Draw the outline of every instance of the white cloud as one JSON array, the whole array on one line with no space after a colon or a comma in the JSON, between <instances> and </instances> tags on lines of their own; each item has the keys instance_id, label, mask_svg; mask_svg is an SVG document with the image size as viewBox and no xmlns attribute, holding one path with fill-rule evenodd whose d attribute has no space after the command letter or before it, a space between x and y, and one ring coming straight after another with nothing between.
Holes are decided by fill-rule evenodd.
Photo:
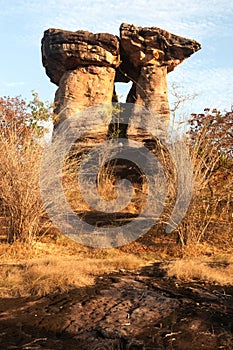
<instances>
[{"instance_id":1,"label":"white cloud","mask_svg":"<svg viewBox=\"0 0 233 350\"><path fill-rule=\"evenodd\" d=\"M55 27L66 28L72 30L85 29L93 31L111 31L117 35L119 24L124 21L144 26L158 26L168 30L177 32L177 34L189 36L195 36L198 38L220 35L228 35L229 31L224 30L224 28L232 29L233 4L227 0L212 0L208 1L204 0L169 0L165 1L157 0L120 0L113 2L106 0L47 0L46 2L33 0L17 0L8 4L4 0L0 0L1 12L6 15L14 13L26 17L33 16L34 20L30 21L33 28L37 30L42 24L44 28L51 27Z\"/></svg>"},{"instance_id":2,"label":"white cloud","mask_svg":"<svg viewBox=\"0 0 233 350\"><path fill-rule=\"evenodd\" d=\"M15 81L17 82L4 82L2 83L3 87L10 88L14 88L16 87L25 85L25 82L19 82Z\"/></svg>"}]
</instances>

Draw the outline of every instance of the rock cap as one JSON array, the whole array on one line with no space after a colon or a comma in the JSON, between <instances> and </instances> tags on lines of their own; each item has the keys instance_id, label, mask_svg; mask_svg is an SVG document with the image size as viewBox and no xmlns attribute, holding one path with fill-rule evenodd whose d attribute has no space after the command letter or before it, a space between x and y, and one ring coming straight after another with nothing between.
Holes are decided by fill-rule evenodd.
<instances>
[{"instance_id":1,"label":"rock cap","mask_svg":"<svg viewBox=\"0 0 233 350\"><path fill-rule=\"evenodd\" d=\"M123 64L121 65L122 71L134 76L133 70L139 67L148 65L167 66L167 72L171 72L177 65L197 51L201 49L201 45L197 41L178 36L167 31L156 27L139 27L126 23L122 23L120 27L121 57ZM122 81L126 80L122 77ZM127 72L128 69L131 72Z\"/></svg>"},{"instance_id":2,"label":"rock cap","mask_svg":"<svg viewBox=\"0 0 233 350\"><path fill-rule=\"evenodd\" d=\"M89 66L89 65L117 67L120 63L119 48L119 39L114 35L106 33L100 33L94 34L90 32L81 30L75 32L51 28L44 32L44 35L42 39L42 62L47 74L53 83L58 85L61 78L64 73L69 70L73 70L81 66Z\"/></svg>"}]
</instances>

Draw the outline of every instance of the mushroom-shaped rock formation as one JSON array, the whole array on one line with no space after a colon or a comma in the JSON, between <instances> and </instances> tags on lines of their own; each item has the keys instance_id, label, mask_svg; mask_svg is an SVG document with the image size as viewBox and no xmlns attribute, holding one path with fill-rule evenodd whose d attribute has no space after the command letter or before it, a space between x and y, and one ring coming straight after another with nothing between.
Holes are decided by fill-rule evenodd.
<instances>
[{"instance_id":1,"label":"mushroom-shaped rock formation","mask_svg":"<svg viewBox=\"0 0 233 350\"><path fill-rule=\"evenodd\" d=\"M137 141L135 148L135 155L140 154L140 145L144 144L164 161L164 152L160 152L162 143L157 141L151 134L160 139L165 138L170 116L166 78L167 74L185 59L200 49L200 44L193 40L183 38L156 27L144 28L123 23L120 28L120 37L105 33L94 34L83 30L73 32L56 29L50 29L45 32L42 41L42 62L51 81L59 86L55 96L55 113L59 115L55 127L59 125L64 119L71 117L78 111L85 109L86 107L109 103L113 100L114 82L134 82L126 101L134 104L121 109L116 108L111 117L111 109L103 125L99 125L91 111L91 117L94 121L94 127L83 129L87 130L76 142L77 157L82 157L85 153L110 137L127 137ZM144 200L143 194L147 194L147 188L144 183L144 176L140 169L133 166L130 161L114 158L114 165L108 162L102 167L105 181L108 167L110 172L109 176L115 189L114 175L116 180L122 177L134 183L135 194L133 198L133 213L140 212L137 208L141 206ZM151 169L151 175L154 179L154 167L150 168L151 158L143 159L146 169ZM120 122L126 118L134 121L129 128L126 124ZM53 133L55 138L59 128ZM156 128L156 134L152 133ZM146 107L142 109L139 105Z\"/></svg>"},{"instance_id":2,"label":"mushroom-shaped rock formation","mask_svg":"<svg viewBox=\"0 0 233 350\"><path fill-rule=\"evenodd\" d=\"M121 58L122 62L117 71L116 82L127 82L132 80L133 84L127 98L127 102L139 104L146 106L150 111L160 115L164 119L169 121L170 116L166 76L170 72L185 59L201 48L198 42L175 35L156 27L138 27L129 24L123 23L120 28Z\"/></svg>"},{"instance_id":3,"label":"mushroom-shaped rock formation","mask_svg":"<svg viewBox=\"0 0 233 350\"><path fill-rule=\"evenodd\" d=\"M116 36L106 33L101 33L95 34L82 30L74 32L55 29L48 29L44 34L42 41L42 62L51 81L59 86L55 96L55 111L59 116L60 121L72 115L78 110L84 109L86 107L111 102L113 93L115 73L115 69L120 64L119 49L119 40Z\"/></svg>"}]
</instances>

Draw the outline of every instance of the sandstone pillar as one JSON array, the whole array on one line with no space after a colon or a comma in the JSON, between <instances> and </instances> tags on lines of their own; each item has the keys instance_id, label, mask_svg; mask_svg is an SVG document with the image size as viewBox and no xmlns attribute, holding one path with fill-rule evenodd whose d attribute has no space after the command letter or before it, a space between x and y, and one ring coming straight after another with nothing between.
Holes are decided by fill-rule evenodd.
<instances>
[{"instance_id":1,"label":"sandstone pillar","mask_svg":"<svg viewBox=\"0 0 233 350\"><path fill-rule=\"evenodd\" d=\"M119 41L117 37L113 35L105 33L94 34L86 31L81 31L73 32L55 29L48 29L44 34L42 41L42 61L48 75L53 83L59 86L55 96L55 113L59 116L58 123L67 118L74 115L78 111L90 106L95 106L104 103L111 103L113 94L115 73L115 69L119 64Z\"/></svg>"},{"instance_id":2,"label":"sandstone pillar","mask_svg":"<svg viewBox=\"0 0 233 350\"><path fill-rule=\"evenodd\" d=\"M168 92L166 79L167 73L171 72L174 68L195 52L201 48L198 42L175 35L156 27L138 27L124 23L120 26L121 50L121 57L122 63L117 72L116 81L127 81L131 80L133 84L127 98L127 102L143 105L153 114L155 123L158 122L158 115L167 125L169 124L170 114L168 98Z\"/></svg>"}]
</instances>

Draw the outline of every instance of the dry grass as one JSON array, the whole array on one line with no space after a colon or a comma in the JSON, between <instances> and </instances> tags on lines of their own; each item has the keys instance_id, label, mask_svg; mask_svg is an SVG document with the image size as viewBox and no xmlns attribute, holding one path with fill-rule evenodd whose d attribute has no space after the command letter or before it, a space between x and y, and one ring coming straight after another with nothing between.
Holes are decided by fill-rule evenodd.
<instances>
[{"instance_id":1,"label":"dry grass","mask_svg":"<svg viewBox=\"0 0 233 350\"><path fill-rule=\"evenodd\" d=\"M219 255L213 258L201 257L182 259L178 259L168 263L169 264L164 264L164 267L167 272L168 277L175 277L179 279L188 281L195 280L211 282L222 285L233 285L233 259L232 255Z\"/></svg>"},{"instance_id":2,"label":"dry grass","mask_svg":"<svg viewBox=\"0 0 233 350\"><path fill-rule=\"evenodd\" d=\"M91 212L94 208L103 212L108 212L112 201L116 201L115 204L114 211L134 214L139 213L145 202L145 194L148 188L143 188L139 185L134 183L133 190L131 194L127 196L127 187L122 186L119 192L117 188L118 180L120 180L119 175L115 174L119 172L119 166L116 161L109 162L108 158L112 148L109 146L99 152L99 169L96 179L96 192L94 193L93 189L90 185L90 180L88 176L95 173L95 168L90 164L88 171L89 175L82 172L82 183L78 183L78 176L81 164L83 160L83 155L80 156L80 149L74 148L64 163L62 177L63 190L67 201L74 212ZM52 164L53 160L52 158L48 163ZM129 196L131 201L126 200Z\"/></svg>"},{"instance_id":3,"label":"dry grass","mask_svg":"<svg viewBox=\"0 0 233 350\"><path fill-rule=\"evenodd\" d=\"M0 227L0 234L5 234L10 242L18 240L30 242L40 232L42 223L41 219L44 215L44 208L40 197L39 178L41 151L41 146L37 143L32 141L32 131L25 127L22 132L12 126L8 128L0 128L0 216L6 219L7 224L2 231Z\"/></svg>"},{"instance_id":4,"label":"dry grass","mask_svg":"<svg viewBox=\"0 0 233 350\"><path fill-rule=\"evenodd\" d=\"M0 271L1 275L0 286L0 297L28 296L31 295L43 296L51 293L67 291L77 287L93 285L97 276L122 269L127 270L137 269L146 264L146 260L138 257L132 254L123 253L116 249L108 249L95 251L84 248L72 242L64 244L44 243L36 243L28 249L28 247L21 244L11 246L4 244L0 244Z\"/></svg>"},{"instance_id":5,"label":"dry grass","mask_svg":"<svg viewBox=\"0 0 233 350\"><path fill-rule=\"evenodd\" d=\"M31 296L29 295L43 296L53 293L63 293L75 288L93 285L97 276L120 270L140 270L141 267L152 263L158 259L158 251L154 252L146 253L141 252L137 255L118 249L90 249L82 246L68 239L61 235L57 239L56 243L48 239L47 242L35 242L29 245L17 242L13 245L7 244L0 244L0 271L1 275L0 286L0 297ZM233 258L231 253L224 254L219 251L215 251L205 245L199 250L208 251L212 257L200 255L192 256L193 251L181 259L175 259L168 263L164 263L163 267L167 272L168 277L176 277L185 281L196 280L207 281L217 283L221 285L233 285Z\"/></svg>"},{"instance_id":6,"label":"dry grass","mask_svg":"<svg viewBox=\"0 0 233 350\"><path fill-rule=\"evenodd\" d=\"M174 255L174 247L164 244L165 240L164 236L159 237L158 245L154 236L154 253L149 253L150 248L146 243L143 255L139 257L132 253L142 250L142 246L137 242L133 242L131 252L125 247L125 252L117 249L90 249L82 247L62 236L58 236L56 244L49 240L45 243L35 241L42 229L42 223L49 224L45 218L45 214L40 195L39 177L40 169L41 149L40 145L32 141L32 135L27 128L23 129L7 128L0 129L0 188L1 210L0 233L6 231L9 241L14 241L14 245L0 244L0 297L24 296L33 295L43 296L50 293L67 291L73 288L94 284L96 276L116 270L123 269L129 270L138 269L148 263L149 259L154 260L163 254L165 258L179 255ZM223 284L233 284L233 258L229 255L219 255L218 249L232 248L232 177L230 171L216 172L217 165L222 161L220 154L210 148L204 133L196 142L190 153L194 170L194 180L193 199L186 217L179 226L177 231L182 248L175 246L176 251L183 251L186 258L175 260L164 266L167 271L168 276L188 280L198 279ZM79 212L92 210L81 194L77 181L77 176L81 159L74 148L74 153L63 165L62 182L66 198L73 210ZM94 203L104 198L102 212L109 208L109 200L116 199L116 180L114 164L105 164L109 150L104 149L103 154L99 153L101 170L97 175L98 197L90 191L88 183L82 186L87 190L86 196ZM169 217L176 195L175 171L166 150L160 149L158 156L163 162L165 174L170 181L168 190L169 200L164 209ZM140 212L144 200L143 195L147 193L147 188L134 186L133 201L121 211L132 213ZM50 179L51 189L54 184L53 168L48 165L48 171L44 175ZM59 202L60 198L54 198L54 192L50 191L50 197L47 206L54 202ZM51 154L52 158L48 164L56 160L56 154ZM119 198L123 200L127 191L123 191L123 196Z\"/></svg>"},{"instance_id":7,"label":"dry grass","mask_svg":"<svg viewBox=\"0 0 233 350\"><path fill-rule=\"evenodd\" d=\"M210 244L214 242L215 246L224 249L232 246L232 227L233 223L232 208L233 189L232 184L232 159L225 161L226 155L216 150L216 145L210 143L206 135L208 128L207 126L200 135L195 140L190 150L190 154L193 167L193 187L192 200L186 216L178 228L179 239L182 245L189 245L198 248L199 244L204 242Z\"/></svg>"}]
</instances>

